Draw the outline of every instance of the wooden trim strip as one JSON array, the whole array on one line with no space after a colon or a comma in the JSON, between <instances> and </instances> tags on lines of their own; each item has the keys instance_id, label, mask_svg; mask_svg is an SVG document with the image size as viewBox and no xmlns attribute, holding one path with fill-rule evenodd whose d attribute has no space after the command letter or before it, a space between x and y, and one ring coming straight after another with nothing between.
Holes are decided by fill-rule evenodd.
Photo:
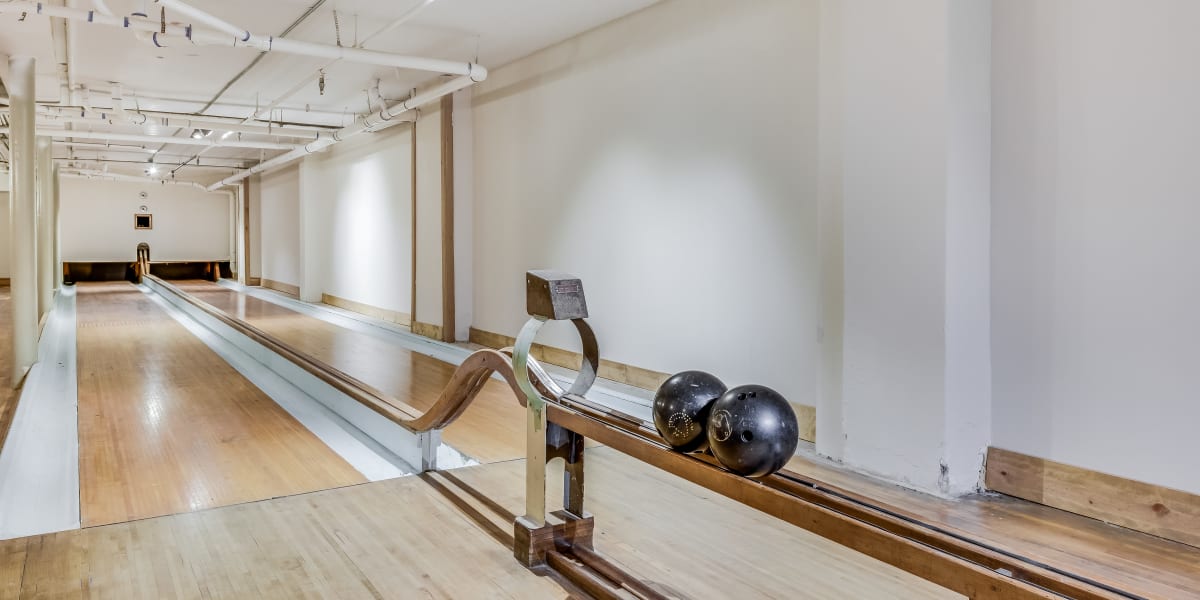
<instances>
[{"instance_id":1,"label":"wooden trim strip","mask_svg":"<svg viewBox=\"0 0 1200 600\"><path fill-rule=\"evenodd\" d=\"M1200 547L1200 495L1124 478L998 448L989 448L985 472L985 484L991 490L1190 545Z\"/></svg>"},{"instance_id":2,"label":"wooden trim strip","mask_svg":"<svg viewBox=\"0 0 1200 600\"><path fill-rule=\"evenodd\" d=\"M300 291L299 286L293 285L265 278L261 278L261 287L271 289L298 298Z\"/></svg>"},{"instance_id":3,"label":"wooden trim strip","mask_svg":"<svg viewBox=\"0 0 1200 600\"><path fill-rule=\"evenodd\" d=\"M251 286L262 286L262 277L248 277L246 285Z\"/></svg>"},{"instance_id":4,"label":"wooden trim strip","mask_svg":"<svg viewBox=\"0 0 1200 600\"><path fill-rule=\"evenodd\" d=\"M410 149L411 159L410 163L411 183L411 270L410 323L416 320L417 314L417 294L418 290L417 283L418 265L417 261L418 251L418 219L417 197L418 193L417 184L417 166L417 123L415 119L411 124L411 136Z\"/></svg>"},{"instance_id":5,"label":"wooden trim strip","mask_svg":"<svg viewBox=\"0 0 1200 600\"><path fill-rule=\"evenodd\" d=\"M407 326L411 324L411 316L406 313L391 310L327 294L322 294L322 303L389 322Z\"/></svg>"},{"instance_id":6,"label":"wooden trim strip","mask_svg":"<svg viewBox=\"0 0 1200 600\"><path fill-rule=\"evenodd\" d=\"M243 230L242 265L244 269L244 281L248 283L250 278L251 270L251 238L250 217L251 211L250 207L251 189L251 185L250 178L248 177L242 180L242 198L243 208L242 212Z\"/></svg>"},{"instance_id":7,"label":"wooden trim strip","mask_svg":"<svg viewBox=\"0 0 1200 600\"><path fill-rule=\"evenodd\" d=\"M440 113L441 123L440 133L441 143L441 213L442 243L441 251L442 259L442 342L456 342L456 319L454 235L454 156L453 133L453 94L442 96Z\"/></svg>"},{"instance_id":8,"label":"wooden trim strip","mask_svg":"<svg viewBox=\"0 0 1200 600\"><path fill-rule=\"evenodd\" d=\"M10 286L11 283L10 278L0 278L0 285L6 286ZM66 268L64 265L64 269Z\"/></svg>"}]
</instances>

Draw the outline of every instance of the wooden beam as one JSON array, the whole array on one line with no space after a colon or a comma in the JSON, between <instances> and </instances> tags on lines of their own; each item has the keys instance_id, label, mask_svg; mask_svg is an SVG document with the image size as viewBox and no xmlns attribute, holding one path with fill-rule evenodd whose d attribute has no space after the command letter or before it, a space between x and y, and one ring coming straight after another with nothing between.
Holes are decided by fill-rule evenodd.
<instances>
[{"instance_id":1,"label":"wooden beam","mask_svg":"<svg viewBox=\"0 0 1200 600\"><path fill-rule=\"evenodd\" d=\"M985 481L988 489L1194 546L1200 546L1200 496L1170 488L1132 480L997 448L988 448Z\"/></svg>"},{"instance_id":2,"label":"wooden beam","mask_svg":"<svg viewBox=\"0 0 1200 600\"><path fill-rule=\"evenodd\" d=\"M410 314L414 322L417 316L417 273L418 239L417 180L417 124L415 119L411 124L410 130L411 134L410 147L411 158L410 162L411 184L411 281Z\"/></svg>"},{"instance_id":3,"label":"wooden beam","mask_svg":"<svg viewBox=\"0 0 1200 600\"><path fill-rule=\"evenodd\" d=\"M454 157L453 134L453 94L441 97L441 126L440 137L441 141L442 245L442 341L455 342L455 282L454 241Z\"/></svg>"},{"instance_id":4,"label":"wooden beam","mask_svg":"<svg viewBox=\"0 0 1200 600\"><path fill-rule=\"evenodd\" d=\"M242 282L248 284L251 276L251 256L250 199L251 187L250 178L248 177L242 180L242 186L243 208L242 212L243 230L243 251L241 270L245 271L241 275Z\"/></svg>"}]
</instances>

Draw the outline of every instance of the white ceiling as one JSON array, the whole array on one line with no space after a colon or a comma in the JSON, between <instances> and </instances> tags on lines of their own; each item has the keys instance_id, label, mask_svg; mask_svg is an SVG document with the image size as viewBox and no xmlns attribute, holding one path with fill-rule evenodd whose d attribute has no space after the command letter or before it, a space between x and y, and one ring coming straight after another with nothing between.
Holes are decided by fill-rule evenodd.
<instances>
[{"instance_id":1,"label":"white ceiling","mask_svg":"<svg viewBox=\"0 0 1200 600\"><path fill-rule=\"evenodd\" d=\"M390 100L406 97L410 90L438 78L439 74L341 62L326 69L323 95L314 76L324 60L270 52L223 93L219 92L260 55L255 49L168 43L165 49L137 40L130 31L102 25L70 22L67 38L72 44L70 71L76 84L89 88L92 105L109 107L108 90L117 82L125 89L126 107L192 113L217 100L204 114L246 117L303 82L301 89L283 103L274 116L288 121L342 126L367 109L366 90L379 78L383 97ZM492 69L647 6L658 0L436 0L399 28L372 38L365 48L409 55L478 63ZM343 46L352 46L420 4L422 0L327 0L291 32L287 38L335 45L334 10L338 17ZM0 55L33 55L38 61L38 100L43 103L59 103L61 91L57 63L54 37L49 18L31 13L21 22L16 14L0 14ZM190 4L261 36L278 36L319 0L191 0ZM240 158L247 167L278 152L221 148L206 152L200 162L214 157L223 168L185 167L176 176L206 183L229 175ZM105 152L57 147L55 155L94 159L131 160L133 164L112 163L109 168L116 172L142 173L147 153ZM107 0L106 5L119 16L143 10L157 19L162 6L151 0ZM168 154L178 163L196 152L197 148L169 144L155 160L168 164ZM147 134L144 128L85 125L87 129ZM66 0L65 5L78 9L94 9L92 0ZM167 8L167 21L186 25L191 21Z\"/></svg>"}]
</instances>

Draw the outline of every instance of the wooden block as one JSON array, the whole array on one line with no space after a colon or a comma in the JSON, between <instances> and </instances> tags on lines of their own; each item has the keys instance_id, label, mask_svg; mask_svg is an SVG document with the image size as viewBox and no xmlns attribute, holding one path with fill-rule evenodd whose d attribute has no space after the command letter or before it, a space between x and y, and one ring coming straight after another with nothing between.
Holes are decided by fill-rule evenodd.
<instances>
[{"instance_id":1,"label":"wooden block","mask_svg":"<svg viewBox=\"0 0 1200 600\"><path fill-rule=\"evenodd\" d=\"M409 326L412 322L411 316L406 313L382 308L350 300L327 294L322 294L322 303L393 323Z\"/></svg>"},{"instance_id":2,"label":"wooden block","mask_svg":"<svg viewBox=\"0 0 1200 600\"><path fill-rule=\"evenodd\" d=\"M442 340L442 327L440 326L421 322L413 321L411 327L412 332L415 334L432 339L438 340Z\"/></svg>"},{"instance_id":3,"label":"wooden block","mask_svg":"<svg viewBox=\"0 0 1200 600\"><path fill-rule=\"evenodd\" d=\"M989 448L985 476L986 487L995 491L1194 546L1200 546L1200 496L1181 491L1089 470L997 448Z\"/></svg>"},{"instance_id":4,"label":"wooden block","mask_svg":"<svg viewBox=\"0 0 1200 600\"><path fill-rule=\"evenodd\" d=\"M275 290L294 297L299 297L299 293L300 291L298 286L277 281L265 278L261 279L261 286L266 288Z\"/></svg>"},{"instance_id":5,"label":"wooden block","mask_svg":"<svg viewBox=\"0 0 1200 600\"><path fill-rule=\"evenodd\" d=\"M591 550L594 530L594 519L590 514L581 519L563 511L555 511L547 520L547 524L537 528L520 516L514 525L514 555L521 564L527 567L533 567L545 564L547 551L556 549L570 548L578 545Z\"/></svg>"}]
</instances>

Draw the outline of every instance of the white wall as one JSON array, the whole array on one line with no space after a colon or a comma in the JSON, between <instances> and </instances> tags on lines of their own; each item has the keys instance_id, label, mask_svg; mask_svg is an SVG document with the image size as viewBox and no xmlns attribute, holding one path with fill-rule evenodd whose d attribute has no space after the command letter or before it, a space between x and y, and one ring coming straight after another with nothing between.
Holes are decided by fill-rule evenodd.
<instances>
[{"instance_id":1,"label":"white wall","mask_svg":"<svg viewBox=\"0 0 1200 600\"><path fill-rule=\"evenodd\" d=\"M266 230L296 228L300 231L299 242L316 262L305 288L314 290L316 300L323 293L406 314L410 311L412 259L411 130L408 126L400 125L376 134L366 134L339 144L322 153L305 158L301 169L303 173L295 195L311 205L306 213L313 221L308 223L275 221L264 200L264 262L268 251Z\"/></svg>"},{"instance_id":2,"label":"white wall","mask_svg":"<svg viewBox=\"0 0 1200 600\"><path fill-rule=\"evenodd\" d=\"M474 94L475 168L474 310L476 327L515 336L525 318L524 271L535 268L555 268L582 276L604 357L666 372L695 368L713 371L731 385L757 382L777 388L794 402L812 405L816 390L818 261L816 200L818 1L735 2L713 0L670 0L495 70ZM556 346L578 347L569 326L549 329L543 339Z\"/></svg>"},{"instance_id":3,"label":"white wall","mask_svg":"<svg viewBox=\"0 0 1200 600\"><path fill-rule=\"evenodd\" d=\"M211 193L185 186L92 180L63 177L61 181L60 231L63 261L72 262L128 261L135 257L137 243L150 243L152 259L156 261L177 260L209 261L230 259L230 206L228 193ZM153 215L153 230L135 230L134 216L144 204ZM147 192L148 198L139 197L140 192Z\"/></svg>"},{"instance_id":4,"label":"white wall","mask_svg":"<svg viewBox=\"0 0 1200 600\"><path fill-rule=\"evenodd\" d=\"M1138 480L1200 494L1199 370L1200 342L1200 234L1200 171L1195 160L1200 131L1200 71L1194 67L1200 48L1194 25L1200 22L1200 3L1183 0L1132 3L1114 0L1007 0L995 3L994 98L993 314L995 367L993 445Z\"/></svg>"},{"instance_id":5,"label":"white wall","mask_svg":"<svg viewBox=\"0 0 1200 600\"><path fill-rule=\"evenodd\" d=\"M441 112L437 102L423 107L420 119L416 125L418 151L416 172L417 180L417 295L415 320L423 323L440 326L443 322L442 291L442 179L440 146L441 134ZM411 233L404 239L411 240Z\"/></svg>"},{"instance_id":6,"label":"white wall","mask_svg":"<svg viewBox=\"0 0 1200 600\"><path fill-rule=\"evenodd\" d=\"M299 262L300 256L299 235L299 165L294 165L263 175L258 183L260 207L258 227L251 227L252 238L258 238L260 247L259 272L263 278L291 285L299 285L300 277Z\"/></svg>"},{"instance_id":7,"label":"white wall","mask_svg":"<svg viewBox=\"0 0 1200 600\"><path fill-rule=\"evenodd\" d=\"M10 260L9 256L11 251L10 247L11 243L9 227L10 220L9 209L9 192L0 192L0 278L10 278Z\"/></svg>"}]
</instances>

